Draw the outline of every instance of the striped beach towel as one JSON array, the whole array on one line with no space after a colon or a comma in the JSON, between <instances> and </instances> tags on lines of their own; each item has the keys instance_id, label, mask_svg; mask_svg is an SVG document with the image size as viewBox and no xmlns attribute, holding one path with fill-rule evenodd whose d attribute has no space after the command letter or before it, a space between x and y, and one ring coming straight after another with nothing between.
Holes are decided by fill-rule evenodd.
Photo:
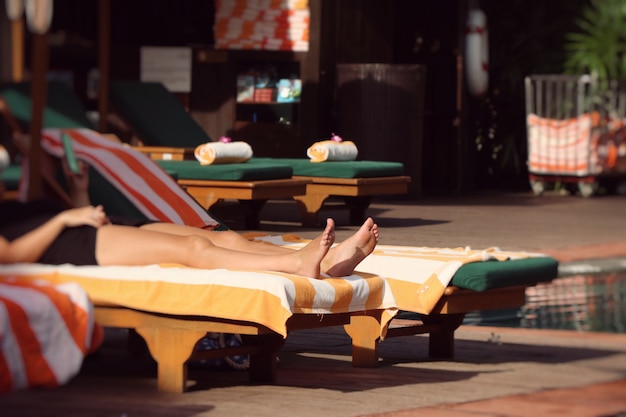
<instances>
[{"instance_id":1,"label":"striped beach towel","mask_svg":"<svg viewBox=\"0 0 626 417\"><path fill-rule=\"evenodd\" d=\"M12 273L13 267L2 272L0 276L0 392L7 392L34 387L55 387L65 383L79 372L85 354L97 348L102 339L100 329L94 323L93 308L86 294L77 284L69 283L54 285L40 279L38 274L32 275L26 270L20 270L18 274Z\"/></svg>"},{"instance_id":2,"label":"striped beach towel","mask_svg":"<svg viewBox=\"0 0 626 417\"><path fill-rule=\"evenodd\" d=\"M115 187L149 219L198 227L215 226L219 223L214 219L161 168L147 156L118 142L109 139L90 129L44 129L42 133L42 149L59 158L65 156L60 135L66 134L71 137L76 157L85 161Z\"/></svg>"},{"instance_id":3,"label":"striped beach towel","mask_svg":"<svg viewBox=\"0 0 626 417\"><path fill-rule=\"evenodd\" d=\"M328 314L382 310L381 337L388 322L397 312L395 301L386 281L374 274L361 273L339 278L315 279L283 273L218 269L210 270L195 269L176 265L125 266L89 266L23 264L0 266L0 276L12 276L28 282L43 279L58 285L73 283L84 289L94 303L107 303L139 310L164 314L196 316L246 321L263 325L285 337L287 336L287 320L294 314L317 314L321 323Z\"/></svg>"},{"instance_id":4,"label":"striped beach towel","mask_svg":"<svg viewBox=\"0 0 626 417\"><path fill-rule=\"evenodd\" d=\"M537 255L532 253L505 251L494 248L479 250L467 248L443 248L378 245L372 254L363 260L357 267L359 273L366 273L373 274L383 277L388 284L393 293L397 309L426 314L431 312L443 295L446 288L460 267L467 263L491 260L521 259ZM310 240L302 239L294 235L278 235L274 236L250 235L253 239L296 249L305 245Z\"/></svg>"}]
</instances>

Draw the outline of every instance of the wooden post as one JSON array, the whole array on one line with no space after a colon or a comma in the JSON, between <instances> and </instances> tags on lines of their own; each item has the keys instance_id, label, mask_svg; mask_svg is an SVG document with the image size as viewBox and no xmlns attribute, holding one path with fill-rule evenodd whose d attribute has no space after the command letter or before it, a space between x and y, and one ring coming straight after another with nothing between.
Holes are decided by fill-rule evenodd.
<instances>
[{"instance_id":1,"label":"wooden post","mask_svg":"<svg viewBox=\"0 0 626 417\"><path fill-rule=\"evenodd\" d=\"M41 131L44 125L44 110L47 99L47 90L46 73L48 68L49 56L49 49L47 36L47 32L43 34L32 33L32 78L31 87L32 107L31 111L32 113L29 133L31 138L29 158L29 177L28 200L31 201L42 197L43 195L40 166L41 154Z\"/></svg>"},{"instance_id":2,"label":"wooden post","mask_svg":"<svg viewBox=\"0 0 626 417\"><path fill-rule=\"evenodd\" d=\"M19 19L11 20L11 32L12 66L12 82L19 82L23 81L24 77L24 28L25 24L23 16Z\"/></svg>"},{"instance_id":3,"label":"wooden post","mask_svg":"<svg viewBox=\"0 0 626 417\"><path fill-rule=\"evenodd\" d=\"M100 73L100 79L98 99L99 123L99 132L106 133L107 129L108 97L110 74L110 32L111 18L110 11L111 7L110 0L99 0L98 7L98 65Z\"/></svg>"}]
</instances>

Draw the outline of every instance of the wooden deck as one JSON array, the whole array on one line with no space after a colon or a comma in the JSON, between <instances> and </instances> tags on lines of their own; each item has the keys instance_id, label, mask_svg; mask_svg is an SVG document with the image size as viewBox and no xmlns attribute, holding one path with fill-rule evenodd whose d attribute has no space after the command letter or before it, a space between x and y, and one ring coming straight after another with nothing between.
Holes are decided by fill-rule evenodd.
<instances>
[{"instance_id":1,"label":"wooden deck","mask_svg":"<svg viewBox=\"0 0 626 417\"><path fill-rule=\"evenodd\" d=\"M21 392L0 398L0 408L5 416L60 416L75 417L128 416L253 416L257 417L296 416L359 416L459 403L548 390L576 387L619 380L626 374L626 335L595 335L564 332L463 326L458 332L456 360L429 360L427 338L420 336L399 337L383 342L380 348L382 359L377 369L351 367L350 341L341 327L293 332L280 352L276 384L250 385L246 371L192 369L189 374L193 384L189 392L178 394L157 392L156 367L147 355L132 357L126 353L124 334L118 330L108 334L107 343L98 355L88 359L81 374L66 386L53 390ZM622 398L622 411L626 411L626 398Z\"/></svg>"},{"instance_id":2,"label":"wooden deck","mask_svg":"<svg viewBox=\"0 0 626 417\"><path fill-rule=\"evenodd\" d=\"M5 416L74 416L78 417L127 416L256 416L316 416L342 417L375 415L379 417L499 415L519 416L558 415L606 416L626 413L626 397L622 396L626 371L626 335L521 329L462 326L456 331L455 359L434 360L428 356L428 338L422 335L395 337L382 342L379 347L380 362L378 368L354 368L351 364L351 343L342 326L292 332L279 352L275 384L251 384L245 371L190 369L190 392L179 394L157 392L156 365L148 355L130 356L126 348L126 333L121 330L110 330L104 347L96 356L88 358L81 373L67 385L58 389L18 392L0 398L0 415ZM526 194L517 194L402 202L375 202L368 211L380 224L383 244L488 247L536 250L555 253L563 260L614 256L626 258L626 197L615 196L592 198L549 196L539 198ZM318 230L298 227L299 215L292 201L268 202L261 215L261 229L270 232L297 232L306 237L317 234ZM329 210L328 214L337 218L339 240L352 233L346 212ZM537 413L538 396L554 401L544 414Z\"/></svg>"}]
</instances>

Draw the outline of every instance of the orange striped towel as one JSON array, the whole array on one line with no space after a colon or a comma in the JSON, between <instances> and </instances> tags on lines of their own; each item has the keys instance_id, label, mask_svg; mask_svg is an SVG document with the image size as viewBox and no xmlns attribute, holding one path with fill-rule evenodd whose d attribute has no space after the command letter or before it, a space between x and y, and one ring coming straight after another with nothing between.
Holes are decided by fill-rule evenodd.
<instances>
[{"instance_id":1,"label":"orange striped towel","mask_svg":"<svg viewBox=\"0 0 626 417\"><path fill-rule=\"evenodd\" d=\"M64 154L61 138L62 131L71 137L77 158L84 160L127 198L148 218L168 222L198 227L214 226L219 224L189 195L158 165L147 156L131 148L106 138L97 132L87 129L44 129L42 136L42 148L60 159Z\"/></svg>"},{"instance_id":2,"label":"orange striped towel","mask_svg":"<svg viewBox=\"0 0 626 417\"><path fill-rule=\"evenodd\" d=\"M338 278L316 279L283 273L218 269L210 270L195 269L177 265L125 266L88 266L24 264L0 266L0 276L12 275L27 279L45 279L57 284L78 283L95 303L103 302L145 311L176 315L190 315L246 321L263 325L286 337L287 333L287 320L294 314L308 314L319 315L319 320L324 321L324 315L336 313L359 312L366 310L382 310L381 337L389 321L397 312L392 294L385 280L376 275L364 273Z\"/></svg>"},{"instance_id":3,"label":"orange striped towel","mask_svg":"<svg viewBox=\"0 0 626 417\"><path fill-rule=\"evenodd\" d=\"M20 277L12 273L3 273L0 277L0 392L5 392L34 387L54 387L64 384L77 374L87 353L96 349L102 339L101 329L94 324L93 308L83 290L75 284L67 283L56 285L40 280L38 275L30 276L25 271Z\"/></svg>"},{"instance_id":4,"label":"orange striped towel","mask_svg":"<svg viewBox=\"0 0 626 417\"><path fill-rule=\"evenodd\" d=\"M482 250L475 250L468 248L438 248L382 245L378 245L373 253L363 260L357 267L359 273L368 273L383 276L393 292L398 309L425 314L429 314L443 295L446 288L457 271L462 265L472 262L479 262L494 259L502 260L507 259L520 259L536 255L531 253L503 251L493 248ZM268 236L260 235L248 235L253 239L296 249L305 245L309 241L293 235Z\"/></svg>"}]
</instances>

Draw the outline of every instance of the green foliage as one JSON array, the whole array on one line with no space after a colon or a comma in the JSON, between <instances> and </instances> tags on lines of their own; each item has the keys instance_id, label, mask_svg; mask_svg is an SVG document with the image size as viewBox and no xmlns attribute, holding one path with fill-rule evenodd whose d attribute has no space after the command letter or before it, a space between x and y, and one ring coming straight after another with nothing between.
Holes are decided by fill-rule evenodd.
<instances>
[{"instance_id":1,"label":"green foliage","mask_svg":"<svg viewBox=\"0 0 626 417\"><path fill-rule=\"evenodd\" d=\"M580 17L575 20L577 30L566 34L566 41L565 48L566 54L565 71L571 74L594 74L601 80L616 79L626 80L626 2L622 0L590 0L590 4L584 8Z\"/></svg>"}]
</instances>

